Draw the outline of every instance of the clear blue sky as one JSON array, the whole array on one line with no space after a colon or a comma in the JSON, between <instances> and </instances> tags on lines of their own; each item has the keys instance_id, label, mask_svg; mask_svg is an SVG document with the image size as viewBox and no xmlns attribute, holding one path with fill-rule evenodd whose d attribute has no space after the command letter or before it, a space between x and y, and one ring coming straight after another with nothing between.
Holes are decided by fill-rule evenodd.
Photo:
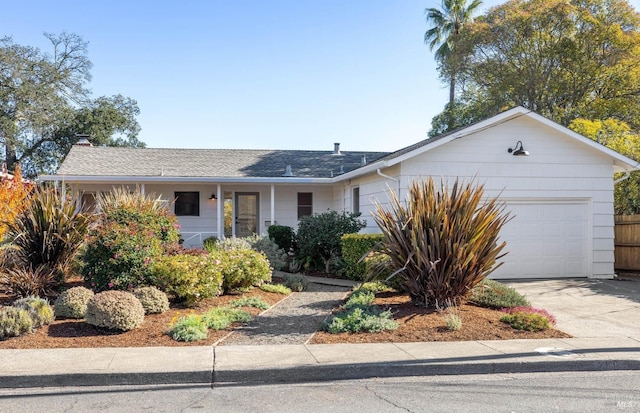
<instances>
[{"instance_id":1,"label":"clear blue sky","mask_svg":"<svg viewBox=\"0 0 640 413\"><path fill-rule=\"evenodd\" d=\"M392 151L424 139L432 117L441 111L447 99L447 88L438 79L433 55L423 43L425 29L424 8L440 6L440 2L432 0L265 0L153 1L131 0L26 1L7 2L0 18L1 35L12 36L16 43L47 48L43 32L59 33L64 30L80 35L89 42L89 57L93 63L91 88L94 96L121 94L136 99L141 110L139 118L142 129L139 138L150 147L290 149L332 150L334 142L340 142L343 150ZM498 0L485 0L482 10L502 2ZM631 2L637 8L640 0Z\"/></svg>"}]
</instances>

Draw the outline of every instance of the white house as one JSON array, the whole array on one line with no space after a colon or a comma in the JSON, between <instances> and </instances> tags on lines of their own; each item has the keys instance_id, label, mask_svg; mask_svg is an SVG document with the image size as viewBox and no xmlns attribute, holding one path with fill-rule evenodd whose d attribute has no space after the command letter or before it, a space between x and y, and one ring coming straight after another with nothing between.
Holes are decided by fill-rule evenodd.
<instances>
[{"instance_id":1,"label":"white house","mask_svg":"<svg viewBox=\"0 0 640 413\"><path fill-rule=\"evenodd\" d=\"M456 178L474 179L485 185L486 196L500 196L515 217L503 229L502 238L507 241L506 263L493 274L492 278L545 278L570 277L612 278L614 257L613 189L615 172L627 173L639 169L639 163L526 109L517 107L472 126L389 153L369 152L343 152L336 143L332 151L180 149L148 149L93 147L82 143L74 146L56 174L40 178L68 186L86 204L92 202L96 194L121 185L140 189L166 200L175 200L174 206L186 245L198 245L208 236L243 236L253 233L264 233L271 223L296 227L299 216L331 210L361 212L368 225L364 232L378 232L371 215L375 202L387 203L389 189L404 197L410 181L430 176L452 181ZM225 205L231 219L224 223Z\"/></svg>"}]
</instances>

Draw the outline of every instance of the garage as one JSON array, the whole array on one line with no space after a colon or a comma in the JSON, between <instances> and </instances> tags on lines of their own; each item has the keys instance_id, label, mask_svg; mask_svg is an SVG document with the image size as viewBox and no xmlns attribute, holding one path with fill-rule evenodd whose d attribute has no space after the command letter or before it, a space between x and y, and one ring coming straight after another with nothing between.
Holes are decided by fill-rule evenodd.
<instances>
[{"instance_id":1,"label":"garage","mask_svg":"<svg viewBox=\"0 0 640 413\"><path fill-rule=\"evenodd\" d=\"M590 239L589 204L587 200L576 200L564 199L559 201L547 200L536 200L526 201L512 200L507 202L507 209L515 217L503 227L501 238L508 243L505 250L509 252L503 259L504 264L489 277L499 279L535 278L587 277L589 273L589 249Z\"/></svg>"}]
</instances>

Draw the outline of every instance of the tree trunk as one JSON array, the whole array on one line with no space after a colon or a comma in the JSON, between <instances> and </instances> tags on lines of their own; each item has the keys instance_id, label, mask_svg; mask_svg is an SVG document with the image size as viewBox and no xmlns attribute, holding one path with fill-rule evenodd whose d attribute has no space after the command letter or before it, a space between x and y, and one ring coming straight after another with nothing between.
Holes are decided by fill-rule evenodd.
<instances>
[{"instance_id":1,"label":"tree trunk","mask_svg":"<svg viewBox=\"0 0 640 413\"><path fill-rule=\"evenodd\" d=\"M454 72L450 75L449 96L449 103L450 107L453 107L454 102L455 98L455 90L456 76Z\"/></svg>"},{"instance_id":2,"label":"tree trunk","mask_svg":"<svg viewBox=\"0 0 640 413\"><path fill-rule=\"evenodd\" d=\"M5 147L5 160L7 171L13 171L15 167L17 160L15 149L13 146L6 142Z\"/></svg>"}]
</instances>

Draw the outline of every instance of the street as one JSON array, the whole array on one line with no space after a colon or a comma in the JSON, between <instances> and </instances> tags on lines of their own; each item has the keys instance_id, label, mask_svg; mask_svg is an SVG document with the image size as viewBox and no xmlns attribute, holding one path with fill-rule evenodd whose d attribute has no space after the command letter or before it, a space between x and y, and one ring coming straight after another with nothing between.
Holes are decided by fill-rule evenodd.
<instances>
[{"instance_id":1,"label":"street","mask_svg":"<svg viewBox=\"0 0 640 413\"><path fill-rule=\"evenodd\" d=\"M208 387L203 386L103 387L82 388L0 389L0 412L7 412L210 412L368 412L458 412L636 412L640 410L640 373L621 371L617 372L579 372L461 376L419 377L279 385Z\"/></svg>"}]
</instances>

